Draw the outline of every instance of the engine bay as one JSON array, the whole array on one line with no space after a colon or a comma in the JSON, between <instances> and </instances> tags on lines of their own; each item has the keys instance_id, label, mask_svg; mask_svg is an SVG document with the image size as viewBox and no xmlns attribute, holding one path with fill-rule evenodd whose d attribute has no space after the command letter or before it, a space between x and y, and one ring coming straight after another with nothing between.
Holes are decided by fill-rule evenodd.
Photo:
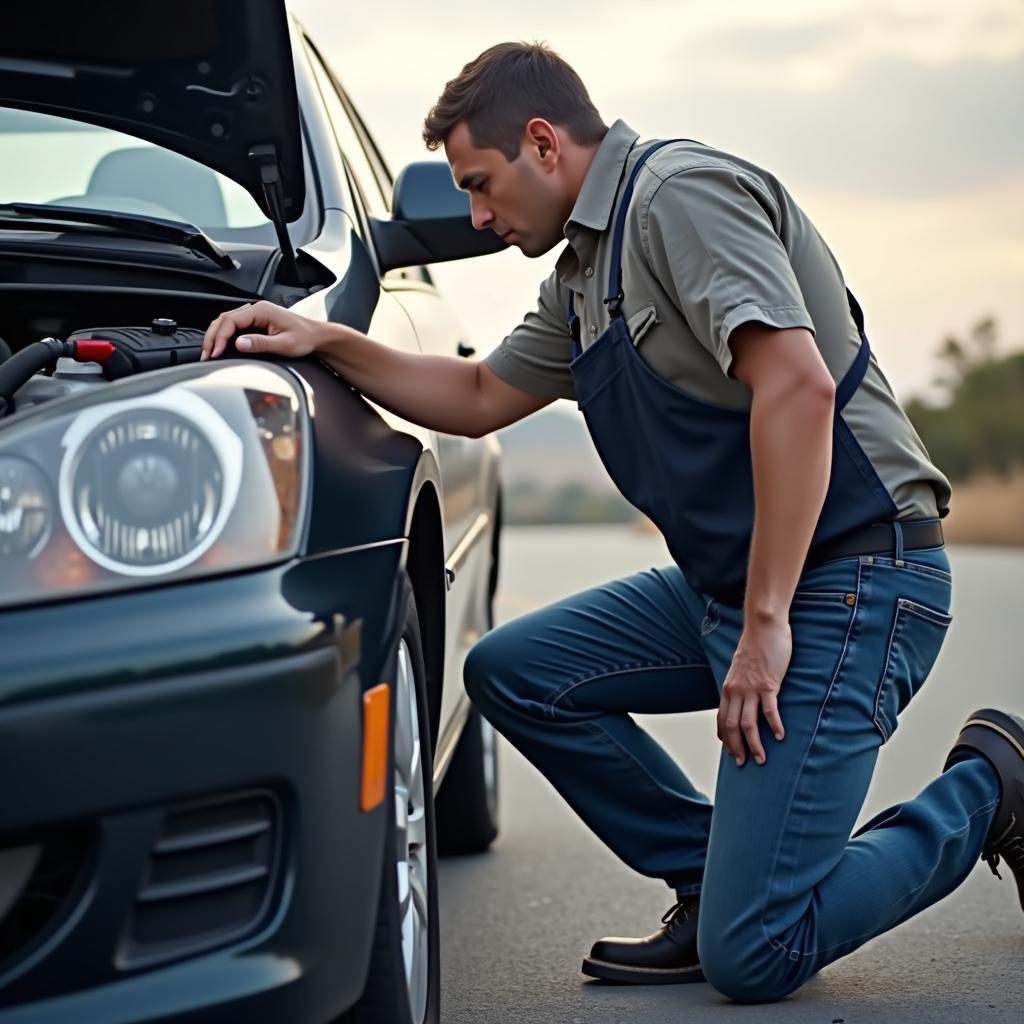
<instances>
[{"instance_id":1,"label":"engine bay","mask_svg":"<svg viewBox=\"0 0 1024 1024\"><path fill-rule=\"evenodd\" d=\"M221 312L244 304L248 297L138 288L117 288L97 283L93 285L75 284L0 286L0 382L0 397L8 398L6 412L0 410L0 423L17 410L68 396L84 388L155 369L199 361L205 329ZM75 345L94 340L110 342L115 351L104 363L91 359L76 361L70 353L56 352L57 358L29 357L25 355L47 338Z\"/></svg>"},{"instance_id":2,"label":"engine bay","mask_svg":"<svg viewBox=\"0 0 1024 1024\"><path fill-rule=\"evenodd\" d=\"M0 416L8 415L17 409L66 396L82 388L148 371L199 361L205 331L180 325L169 317L156 317L146 326L131 326L84 328L72 332L64 339L41 339L9 355L0 362Z\"/></svg>"}]
</instances>

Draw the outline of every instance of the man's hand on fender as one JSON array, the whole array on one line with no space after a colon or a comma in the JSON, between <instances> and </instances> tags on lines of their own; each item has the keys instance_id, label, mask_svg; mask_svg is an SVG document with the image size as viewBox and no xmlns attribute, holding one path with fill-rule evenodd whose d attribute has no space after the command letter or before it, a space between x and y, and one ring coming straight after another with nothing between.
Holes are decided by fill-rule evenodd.
<instances>
[{"instance_id":1,"label":"man's hand on fender","mask_svg":"<svg viewBox=\"0 0 1024 1024\"><path fill-rule=\"evenodd\" d=\"M792 656L792 637L788 620L777 623L750 625L744 628L723 687L723 693L717 719L717 734L725 747L741 767L745 762L748 748L758 765L765 763L766 755L759 735L758 718L762 711L772 733L779 742L785 737L784 728L778 709L778 695Z\"/></svg>"}]
</instances>

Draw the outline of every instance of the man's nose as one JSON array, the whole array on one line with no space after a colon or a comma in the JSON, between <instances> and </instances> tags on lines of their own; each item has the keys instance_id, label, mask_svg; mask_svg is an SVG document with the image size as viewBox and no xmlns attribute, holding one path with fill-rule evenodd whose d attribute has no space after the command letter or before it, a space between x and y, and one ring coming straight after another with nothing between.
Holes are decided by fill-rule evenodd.
<instances>
[{"instance_id":1,"label":"man's nose","mask_svg":"<svg viewBox=\"0 0 1024 1024\"><path fill-rule=\"evenodd\" d=\"M474 228L478 230L484 230L492 225L494 218L493 212L486 205L471 197L471 218Z\"/></svg>"}]
</instances>

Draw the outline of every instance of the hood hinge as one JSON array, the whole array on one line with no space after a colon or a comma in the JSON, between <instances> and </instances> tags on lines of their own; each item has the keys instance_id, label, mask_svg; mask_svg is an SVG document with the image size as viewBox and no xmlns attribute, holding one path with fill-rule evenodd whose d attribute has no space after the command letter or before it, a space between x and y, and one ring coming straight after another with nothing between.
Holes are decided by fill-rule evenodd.
<instances>
[{"instance_id":1,"label":"hood hinge","mask_svg":"<svg viewBox=\"0 0 1024 1024\"><path fill-rule=\"evenodd\" d=\"M263 193L276 232L285 272L288 278L288 283L300 284L296 255L289 238L284 212L284 199L276 148L272 143L250 147L249 156L258 162Z\"/></svg>"}]
</instances>

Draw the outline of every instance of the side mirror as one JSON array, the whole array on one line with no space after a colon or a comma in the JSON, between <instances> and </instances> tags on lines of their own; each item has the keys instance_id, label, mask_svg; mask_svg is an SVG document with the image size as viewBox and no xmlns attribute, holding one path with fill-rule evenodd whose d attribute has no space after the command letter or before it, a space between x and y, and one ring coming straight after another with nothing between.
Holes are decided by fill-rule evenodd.
<instances>
[{"instance_id":1,"label":"side mirror","mask_svg":"<svg viewBox=\"0 0 1024 1024\"><path fill-rule=\"evenodd\" d=\"M383 270L436 263L494 253L507 248L507 244L493 230L476 230L472 225L469 196L455 187L448 164L437 161L420 161L407 165L395 181L392 218L388 220L371 218L371 231Z\"/></svg>"}]
</instances>

